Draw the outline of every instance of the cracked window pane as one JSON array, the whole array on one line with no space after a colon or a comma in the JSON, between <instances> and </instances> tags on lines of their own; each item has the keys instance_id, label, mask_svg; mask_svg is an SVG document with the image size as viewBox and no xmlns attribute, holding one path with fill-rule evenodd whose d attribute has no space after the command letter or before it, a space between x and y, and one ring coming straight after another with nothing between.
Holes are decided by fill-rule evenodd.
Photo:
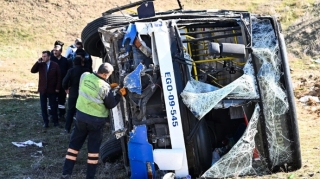
<instances>
[{"instance_id":1,"label":"cracked window pane","mask_svg":"<svg viewBox=\"0 0 320 179\"><path fill-rule=\"evenodd\" d=\"M278 57L279 47L273 28L269 20L255 20L253 23L253 55L260 61L261 67L258 73L258 81L260 88L261 99L263 103L263 112L265 120L267 140L268 144L269 159L272 167L282 164L287 163L291 161L291 147L292 141L289 140L288 130L285 130L287 126L285 125L287 118L286 114L289 108L286 92L284 90L280 82L280 78L282 75L280 68L282 63L280 58Z\"/></svg>"},{"instance_id":2,"label":"cracked window pane","mask_svg":"<svg viewBox=\"0 0 320 179\"><path fill-rule=\"evenodd\" d=\"M245 132L241 138L231 149L228 153L221 157L217 162L213 164L211 168L204 173L202 177L209 177L218 178L231 177L245 175L260 175L270 173L267 163L271 164L271 169L275 166L290 162L292 154L291 145L293 142L289 140L289 135L284 124L286 123L289 107L286 93L282 86L280 80L283 74L280 69L282 63L278 55L279 47L273 28L269 20L262 20L254 19L252 24L253 30L253 45L252 60L255 60L255 64L258 72L256 76L260 89L261 110L263 114L265 125L264 131L267 137L267 152L261 153L257 150L256 145L255 136L258 130L257 127L259 117L260 107L257 103L254 112L254 113ZM256 150L259 154L259 160L255 160L253 155ZM195 110L201 110L194 107L193 108ZM268 154L268 156L263 156L262 154ZM216 98L211 98L214 99L219 100ZM234 84L237 80L233 82Z\"/></svg>"},{"instance_id":3,"label":"cracked window pane","mask_svg":"<svg viewBox=\"0 0 320 179\"><path fill-rule=\"evenodd\" d=\"M221 157L221 159L216 162L213 166L204 173L201 177L224 178L224 177L237 176L252 174L257 174L255 168L253 168L253 153L255 146L254 138L257 132L257 126L259 118L260 108L257 103L255 106L254 112L251 118L247 128L243 135L240 139L231 149L228 153Z\"/></svg>"},{"instance_id":4,"label":"cracked window pane","mask_svg":"<svg viewBox=\"0 0 320 179\"><path fill-rule=\"evenodd\" d=\"M246 64L244 68L244 74L240 77L231 83L224 87L220 89L217 87L194 80L189 81L181 94L182 99L184 103L190 110L199 120L215 107L217 105L221 105L218 103L225 98L234 99L258 99L258 96L256 84L255 77L253 76L254 72L252 64L251 59L249 59Z\"/></svg>"}]
</instances>

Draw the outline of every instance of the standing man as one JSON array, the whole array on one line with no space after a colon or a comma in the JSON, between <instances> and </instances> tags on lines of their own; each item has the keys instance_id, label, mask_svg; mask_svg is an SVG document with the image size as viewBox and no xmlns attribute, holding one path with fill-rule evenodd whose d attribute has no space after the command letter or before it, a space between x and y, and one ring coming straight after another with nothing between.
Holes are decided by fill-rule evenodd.
<instances>
[{"instance_id":1,"label":"standing man","mask_svg":"<svg viewBox=\"0 0 320 179\"><path fill-rule=\"evenodd\" d=\"M49 105L51 108L52 117L53 117L54 126L59 126L59 123L57 115L57 101L56 99L58 94L61 87L61 76L59 66L57 63L50 61L50 51L43 51L42 54L42 58L37 59L39 60L32 66L31 73L35 73L39 72L38 92L40 93L40 100L42 115L44 123L43 127L48 128L49 120L48 121L47 104L47 99L49 99Z\"/></svg>"},{"instance_id":2,"label":"standing man","mask_svg":"<svg viewBox=\"0 0 320 179\"><path fill-rule=\"evenodd\" d=\"M74 63L74 67L68 70L67 74L64 78L62 84L63 87L67 94L69 95L68 100L68 106L66 119L65 130L68 133L70 133L71 127L73 121L73 117L76 112L76 102L78 97L79 83L81 75L85 72L89 72L89 69L88 69L83 66L82 60L80 57L76 57L73 62Z\"/></svg>"},{"instance_id":3,"label":"standing man","mask_svg":"<svg viewBox=\"0 0 320 179\"><path fill-rule=\"evenodd\" d=\"M55 62L59 65L61 75L61 79L62 79L66 76L67 72L71 67L71 66L67 59L61 55L62 51L62 47L59 45L55 45L54 49L53 50L54 56L55 57L50 59ZM59 89L58 100L58 116L60 120L65 120L65 116L64 116L66 112L65 106L66 98L66 93L64 89L62 87L62 81L60 81L60 84L61 88Z\"/></svg>"},{"instance_id":4,"label":"standing man","mask_svg":"<svg viewBox=\"0 0 320 179\"><path fill-rule=\"evenodd\" d=\"M59 45L63 48L64 43L62 41L58 40L56 40L54 44L54 48L56 45ZM53 49L51 52L51 60L53 56L54 58Z\"/></svg>"},{"instance_id":5,"label":"standing man","mask_svg":"<svg viewBox=\"0 0 320 179\"><path fill-rule=\"evenodd\" d=\"M110 86L106 81L113 72L113 66L108 63L103 63L99 68L97 74L86 72L82 74L80 79L79 94L76 105L77 110L76 115L75 127L72 133L64 165L62 178L70 178L78 153L87 137L88 135L88 148L87 171L86 179L94 179L99 157L99 151L102 139L102 129L106 122L109 115L109 110L116 106L120 100L121 96L126 95L126 90L122 87L115 96Z\"/></svg>"},{"instance_id":6,"label":"standing man","mask_svg":"<svg viewBox=\"0 0 320 179\"><path fill-rule=\"evenodd\" d=\"M89 69L91 73L93 72L92 65L93 62L91 56L84 50L81 42L78 42L77 45L77 49L75 53L77 57L78 56L82 58L84 63L84 66Z\"/></svg>"}]
</instances>

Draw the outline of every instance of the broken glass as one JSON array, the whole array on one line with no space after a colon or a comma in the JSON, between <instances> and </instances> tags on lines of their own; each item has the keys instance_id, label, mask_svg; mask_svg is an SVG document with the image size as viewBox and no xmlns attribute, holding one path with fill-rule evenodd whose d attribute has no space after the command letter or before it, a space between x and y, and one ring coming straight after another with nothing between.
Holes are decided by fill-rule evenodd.
<instances>
[{"instance_id":1,"label":"broken glass","mask_svg":"<svg viewBox=\"0 0 320 179\"><path fill-rule=\"evenodd\" d=\"M234 145L230 151L219 160L208 170L204 173L202 177L222 178L246 175L259 175L269 173L270 171L266 164L266 160L270 160L271 169L275 166L289 162L292 151L290 146L293 142L289 140L289 134L282 123L286 123L287 118L287 114L289 107L287 99L287 95L281 84L280 80L283 74L280 69L282 63L279 57L279 45L272 25L268 19L263 20L253 19L252 28L253 28L252 39L253 37L252 58L256 64L257 72L257 79L259 86L262 109L257 103L255 108L254 113L245 132L239 141ZM267 136L267 148L269 156L262 156L258 151L260 158L260 163L258 164L253 155L255 147L255 136L257 132L257 126L260 110L262 111L265 124L265 132ZM213 98L209 100L217 100L217 98ZM191 109L198 110L196 108Z\"/></svg>"},{"instance_id":2,"label":"broken glass","mask_svg":"<svg viewBox=\"0 0 320 179\"><path fill-rule=\"evenodd\" d=\"M260 88L260 93L263 106L263 112L265 121L270 163L272 168L277 165L287 163L292 160L290 157L292 152L290 146L292 143L289 138L288 130L284 130L287 126L281 123L286 123L287 117L286 115L289 108L287 99L287 95L282 86L280 79L283 75L280 69L281 65L282 65L281 60L278 55L279 51L279 45L270 20L253 20L253 54L257 59L257 63L261 64L257 77Z\"/></svg>"},{"instance_id":3,"label":"broken glass","mask_svg":"<svg viewBox=\"0 0 320 179\"><path fill-rule=\"evenodd\" d=\"M234 99L257 99L259 98L256 85L252 63L250 58L247 62L244 68L244 74L240 77L231 83L224 87L220 89L217 87L199 81L193 80L193 79L189 81L181 94L182 99L184 103L190 110L199 120L215 107L219 102L225 98Z\"/></svg>"},{"instance_id":4,"label":"broken glass","mask_svg":"<svg viewBox=\"0 0 320 179\"><path fill-rule=\"evenodd\" d=\"M253 153L255 146L254 138L257 132L257 126L259 118L260 108L257 103L255 106L254 112L246 129L242 137L238 141L231 149L228 153L223 156L206 171L202 176L203 177L221 178L233 176L238 176L250 174L256 174L255 170L252 166L253 162Z\"/></svg>"}]
</instances>

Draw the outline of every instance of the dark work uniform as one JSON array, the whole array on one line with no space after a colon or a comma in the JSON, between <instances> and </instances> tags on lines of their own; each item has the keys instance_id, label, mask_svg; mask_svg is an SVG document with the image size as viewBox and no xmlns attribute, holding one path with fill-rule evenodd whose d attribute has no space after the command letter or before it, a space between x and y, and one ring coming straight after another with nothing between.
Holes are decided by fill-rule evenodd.
<instances>
[{"instance_id":1,"label":"dark work uniform","mask_svg":"<svg viewBox=\"0 0 320 179\"><path fill-rule=\"evenodd\" d=\"M104 125L109 117L109 110L116 106L120 100L121 95L117 93L115 97L113 92L108 84L101 78L95 74L91 74L87 72L80 77L79 95L76 106L77 110L74 130L72 132L70 140L69 147L67 151L65 162L63 168L63 175L71 175L76 159L81 148L87 137L88 137L88 148L87 171L87 179L93 179L95 175L99 157L99 152L102 139L103 129Z\"/></svg>"},{"instance_id":2,"label":"dark work uniform","mask_svg":"<svg viewBox=\"0 0 320 179\"><path fill-rule=\"evenodd\" d=\"M69 89L68 106L67 114L66 119L65 129L69 134L73 120L73 117L76 112L76 103L78 96L79 85L79 81L81 76L84 72L89 72L89 69L86 68L80 65L75 65L74 67L68 70L67 74L64 78L62 84L62 85L65 90Z\"/></svg>"},{"instance_id":3,"label":"dark work uniform","mask_svg":"<svg viewBox=\"0 0 320 179\"><path fill-rule=\"evenodd\" d=\"M55 62L59 65L61 74L61 80L62 78L63 80L66 75L68 70L71 68L70 63L65 57L61 56L60 59L57 59L54 55L53 57L52 55L50 60ZM63 118L66 112L65 106L66 98L66 93L64 89L63 89L61 84L61 89L59 90L58 97L58 112L59 118ZM61 81L60 83L62 84L62 80Z\"/></svg>"}]
</instances>

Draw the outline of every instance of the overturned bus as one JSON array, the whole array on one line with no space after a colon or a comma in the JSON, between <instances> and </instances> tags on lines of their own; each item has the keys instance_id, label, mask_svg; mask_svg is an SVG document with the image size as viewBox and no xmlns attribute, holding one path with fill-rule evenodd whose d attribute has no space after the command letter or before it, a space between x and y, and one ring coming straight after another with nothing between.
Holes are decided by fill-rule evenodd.
<instances>
[{"instance_id":1,"label":"overturned bus","mask_svg":"<svg viewBox=\"0 0 320 179\"><path fill-rule=\"evenodd\" d=\"M103 162L110 162L117 156L121 155L129 177L134 178L160 178L169 172L176 178L219 178L250 175L265 175L273 172L298 170L301 166L301 156L296 112L285 43L279 23L275 17L255 15L245 11L219 10L183 10L179 0L179 9L163 12L154 12L153 1L140 1L106 11L100 18L91 22L83 29L82 38L86 50L92 55L100 57L114 66L114 73L109 79L109 83L117 83L126 88L128 93L111 112L114 137L101 145L100 157ZM122 10L139 5L137 14L123 14Z\"/></svg>"}]
</instances>

